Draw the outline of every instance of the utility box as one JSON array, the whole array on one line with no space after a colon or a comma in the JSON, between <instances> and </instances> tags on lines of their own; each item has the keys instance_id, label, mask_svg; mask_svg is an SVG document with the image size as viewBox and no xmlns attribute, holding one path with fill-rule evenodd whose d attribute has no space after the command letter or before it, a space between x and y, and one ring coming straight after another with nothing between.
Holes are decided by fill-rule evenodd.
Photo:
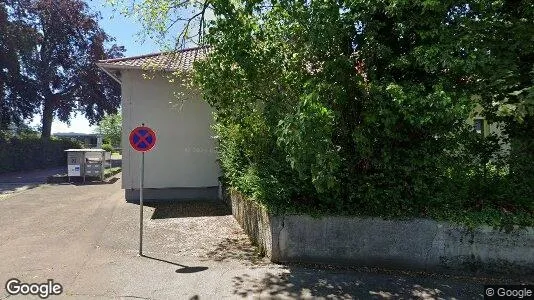
<instances>
[{"instance_id":1,"label":"utility box","mask_svg":"<svg viewBox=\"0 0 534 300\"><path fill-rule=\"evenodd\" d=\"M102 149L69 149L64 151L67 152L68 177L70 182L70 177L83 177L84 183L86 177L99 177L103 182L104 177L106 158L106 151Z\"/></svg>"},{"instance_id":2,"label":"utility box","mask_svg":"<svg viewBox=\"0 0 534 300\"><path fill-rule=\"evenodd\" d=\"M67 151L68 177L78 176L82 176L83 172L84 172L82 168L84 164L83 162L84 160L84 153L82 152L77 151L73 151L73 149L65 150Z\"/></svg>"}]
</instances>

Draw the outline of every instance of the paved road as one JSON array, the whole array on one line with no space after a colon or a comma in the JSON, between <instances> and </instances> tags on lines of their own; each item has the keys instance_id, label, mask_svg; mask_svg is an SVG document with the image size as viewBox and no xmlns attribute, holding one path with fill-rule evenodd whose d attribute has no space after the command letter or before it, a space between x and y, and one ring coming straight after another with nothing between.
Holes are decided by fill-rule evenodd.
<instances>
[{"instance_id":1,"label":"paved road","mask_svg":"<svg viewBox=\"0 0 534 300\"><path fill-rule=\"evenodd\" d=\"M67 174L67 167L56 167L52 168L38 170L18 172L12 172L8 173L0 174L0 196L2 195L9 194L20 191L35 187L35 186L46 182L47 177L58 174Z\"/></svg>"},{"instance_id":2,"label":"paved road","mask_svg":"<svg viewBox=\"0 0 534 300\"><path fill-rule=\"evenodd\" d=\"M442 299L464 299L481 298L482 282L492 281L488 279L441 277L422 274L398 273L381 270L356 269L348 270L296 265L285 266L273 264L258 256L239 226L225 208L219 205L193 205L145 207L145 257L137 257L139 205L125 203L119 180L109 184L75 185L45 185L0 199L0 283L3 287L7 279L15 277L25 282L44 282L50 278L64 286L64 294L55 298L95 299L133 298L150 299L196 299L247 298L270 299L313 298L346 299L356 298L395 299L399 298ZM3 289L0 298L16 299Z\"/></svg>"}]
</instances>

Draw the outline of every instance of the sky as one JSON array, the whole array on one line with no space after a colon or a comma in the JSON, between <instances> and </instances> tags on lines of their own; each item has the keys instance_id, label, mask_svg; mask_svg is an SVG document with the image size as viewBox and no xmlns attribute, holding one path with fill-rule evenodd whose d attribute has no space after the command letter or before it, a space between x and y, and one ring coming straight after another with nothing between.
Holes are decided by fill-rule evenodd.
<instances>
[{"instance_id":1,"label":"sky","mask_svg":"<svg viewBox=\"0 0 534 300\"><path fill-rule=\"evenodd\" d=\"M87 2L93 11L101 12L102 18L99 22L101 28L109 35L116 39L115 43L126 47L125 56L133 56L157 52L160 50L158 45L153 41L148 39L143 41L137 36L143 27L133 18L123 16L106 2L106 0L88 0ZM97 128L94 126L90 126L88 122L82 114L75 115L73 114L70 121L70 125L54 120L52 127L52 133L63 132L92 133ZM41 118L40 114L34 117L30 125L35 127L40 125Z\"/></svg>"}]
</instances>

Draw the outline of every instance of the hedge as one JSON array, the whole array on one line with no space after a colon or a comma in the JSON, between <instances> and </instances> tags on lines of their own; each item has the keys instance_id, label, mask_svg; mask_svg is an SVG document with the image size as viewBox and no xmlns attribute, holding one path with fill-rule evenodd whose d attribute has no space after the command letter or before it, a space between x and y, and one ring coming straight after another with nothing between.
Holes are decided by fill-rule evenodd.
<instances>
[{"instance_id":1,"label":"hedge","mask_svg":"<svg viewBox=\"0 0 534 300\"><path fill-rule=\"evenodd\" d=\"M67 156L64 150L74 148L81 148L81 145L77 142L65 139L42 139L38 137L28 137L18 138L20 137L4 138L0 137L0 173L19 171L23 171L53 167L66 165Z\"/></svg>"},{"instance_id":2,"label":"hedge","mask_svg":"<svg viewBox=\"0 0 534 300\"><path fill-rule=\"evenodd\" d=\"M386 218L427 217L471 224L480 223L509 228L516 225L534 226L534 132L533 71L534 47L520 38L524 28L517 13L534 15L532 8L519 4L512 10L473 1L457 6L439 1L398 1L271 1L277 4L266 8L263 1L244 1L244 5L228 8L222 4L205 40L211 46L209 55L195 64L194 80L215 112L215 135L219 142L218 151L225 182L239 192L263 204L271 211L291 214L372 216ZM468 120L476 115L498 127L500 132L477 133ZM490 33L478 31L485 27L496 29ZM482 14L489 23L481 27ZM512 28L517 29L516 35L510 34Z\"/></svg>"}]
</instances>

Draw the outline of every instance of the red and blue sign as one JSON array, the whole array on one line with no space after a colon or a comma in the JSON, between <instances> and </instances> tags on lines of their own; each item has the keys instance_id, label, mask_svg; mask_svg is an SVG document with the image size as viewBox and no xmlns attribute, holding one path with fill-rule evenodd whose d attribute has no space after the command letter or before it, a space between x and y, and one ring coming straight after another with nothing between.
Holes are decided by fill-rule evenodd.
<instances>
[{"instance_id":1,"label":"red and blue sign","mask_svg":"<svg viewBox=\"0 0 534 300\"><path fill-rule=\"evenodd\" d=\"M132 130L129 137L130 144L134 150L141 152L146 152L151 150L155 146L156 142L156 134L151 128L143 126L139 126Z\"/></svg>"}]
</instances>

